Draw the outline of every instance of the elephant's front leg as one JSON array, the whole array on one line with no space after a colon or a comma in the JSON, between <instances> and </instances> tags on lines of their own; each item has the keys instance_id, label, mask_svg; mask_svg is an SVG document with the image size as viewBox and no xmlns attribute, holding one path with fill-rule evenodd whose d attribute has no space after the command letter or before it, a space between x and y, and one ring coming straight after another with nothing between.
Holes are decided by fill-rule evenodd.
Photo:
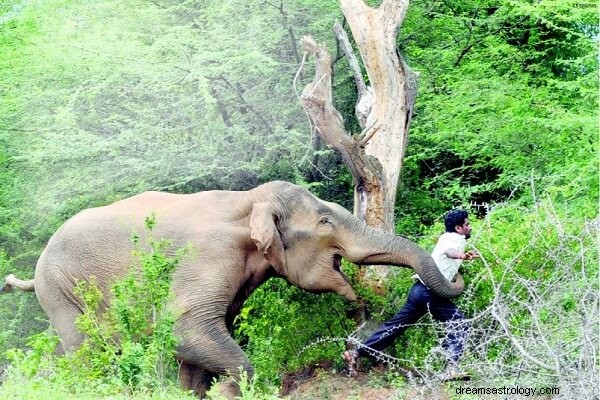
<instances>
[{"instance_id":1,"label":"elephant's front leg","mask_svg":"<svg viewBox=\"0 0 600 400\"><path fill-rule=\"evenodd\" d=\"M181 341L178 347L178 357L182 362L182 368L185 364L185 369L180 371L180 382L184 388L193 390L201 396L210 384L210 379L218 375L227 377L224 382L219 383L218 393L228 399L233 399L241 394L239 388L240 370L246 371L248 378L252 378L254 371L253 367L245 354L239 346L231 337L225 326L224 321L218 323L208 324L199 324L180 333Z\"/></svg>"},{"instance_id":2,"label":"elephant's front leg","mask_svg":"<svg viewBox=\"0 0 600 400\"><path fill-rule=\"evenodd\" d=\"M216 375L197 366L179 359L179 369L178 374L179 378L179 382L182 388L187 391L192 391L200 398L204 397L212 382Z\"/></svg>"}]
</instances>

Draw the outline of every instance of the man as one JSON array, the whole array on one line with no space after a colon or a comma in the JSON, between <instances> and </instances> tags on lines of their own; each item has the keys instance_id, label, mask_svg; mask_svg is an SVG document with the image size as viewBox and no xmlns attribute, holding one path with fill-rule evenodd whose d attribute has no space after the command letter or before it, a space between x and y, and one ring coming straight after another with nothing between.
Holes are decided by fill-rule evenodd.
<instances>
[{"instance_id":1,"label":"man","mask_svg":"<svg viewBox=\"0 0 600 400\"><path fill-rule=\"evenodd\" d=\"M469 377L465 374L459 373L457 367L458 360L462 354L464 341L466 337L468 326L464 319L464 315L451 300L439 296L430 291L421 281L418 275L414 275L416 282L410 289L406 303L399 312L390 319L382 324L369 338L355 349L344 352L343 357L348 366L350 374L355 374L355 367L358 358L362 356L371 356L387 347L410 326L415 323L429 311L434 319L447 323L448 332L442 344L449 358L448 370L443 379L450 380ZM480 256L476 251L465 252L466 241L470 236L471 229L468 219L468 213L463 210L452 210L445 215L444 219L446 232L440 236L432 253L432 257L442 274L450 281L456 275L463 260L471 260Z\"/></svg>"}]
</instances>

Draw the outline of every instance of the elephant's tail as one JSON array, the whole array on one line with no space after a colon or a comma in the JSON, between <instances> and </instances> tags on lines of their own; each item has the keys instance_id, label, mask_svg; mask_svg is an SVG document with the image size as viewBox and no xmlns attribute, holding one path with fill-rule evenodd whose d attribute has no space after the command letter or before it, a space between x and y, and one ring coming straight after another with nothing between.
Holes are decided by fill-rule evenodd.
<instances>
[{"instance_id":1,"label":"elephant's tail","mask_svg":"<svg viewBox=\"0 0 600 400\"><path fill-rule=\"evenodd\" d=\"M15 275L9 274L5 280L6 282L4 286L0 287L0 293L9 293L14 289L12 288L17 288L23 291L30 292L34 292L35 290L34 280L33 279L26 281L21 280L14 276Z\"/></svg>"}]
</instances>

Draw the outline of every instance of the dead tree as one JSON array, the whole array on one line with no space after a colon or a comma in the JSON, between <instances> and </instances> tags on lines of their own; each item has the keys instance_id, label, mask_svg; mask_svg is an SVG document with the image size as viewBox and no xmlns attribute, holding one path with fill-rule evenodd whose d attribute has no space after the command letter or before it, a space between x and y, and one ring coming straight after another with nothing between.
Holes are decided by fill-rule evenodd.
<instances>
[{"instance_id":1,"label":"dead tree","mask_svg":"<svg viewBox=\"0 0 600 400\"><path fill-rule=\"evenodd\" d=\"M409 69L397 50L396 41L398 31L408 8L408 0L383 0L379 7L371 8L361 0L340 0L342 10L362 59L369 80L369 87L365 83L360 65L354 54L350 42L343 28L337 23L334 30L353 70L358 93L358 98L355 110L362 131L358 133L347 132L341 115L336 109L332 100L332 70L330 54L325 46L306 36L300 40L305 51L315 58L315 79L304 88L301 98L302 103L317 131L327 145L340 153L343 161L353 175L355 188L354 212L369 225L390 232L394 230L394 208L398 184L407 142L407 137L417 86L417 75ZM379 266L375 268L377 277L385 278L388 274L388 267Z\"/></svg>"}]
</instances>

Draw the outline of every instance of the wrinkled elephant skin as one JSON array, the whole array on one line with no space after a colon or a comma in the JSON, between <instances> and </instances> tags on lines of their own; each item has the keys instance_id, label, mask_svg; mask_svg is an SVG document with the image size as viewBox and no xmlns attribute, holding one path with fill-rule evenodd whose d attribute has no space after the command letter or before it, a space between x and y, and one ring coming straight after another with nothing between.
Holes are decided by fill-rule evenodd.
<instances>
[{"instance_id":1,"label":"wrinkled elephant skin","mask_svg":"<svg viewBox=\"0 0 600 400\"><path fill-rule=\"evenodd\" d=\"M413 268L431 289L441 295L449 297L458 295L462 289L462 280L451 283L446 281L435 266L429 255L407 239L367 227L339 205L320 200L301 187L285 182L270 182L247 192L210 191L193 194L178 194L147 192L103 207L84 210L70 219L53 235L38 261L34 279L25 283L12 276L4 288L17 287L34 290L42 307L59 335L63 351L71 351L82 343L83 337L75 327L75 319L81 314L82 306L73 292L74 285L93 276L108 299L110 285L125 274L129 266L134 264L131 240L132 232L144 233L144 219L152 214L156 216L155 237L172 240L173 249L191 245L192 255L186 258L174 273L172 282L173 304L179 315L176 325L176 334L180 340L177 357L181 362L180 380L182 385L203 395L213 376L229 373L236 379L240 365L251 375L253 370L248 358L230 335L231 326L244 301L255 288L273 276L283 277L296 286L312 292L334 291L350 300L355 300L356 296L348 280L340 269L341 258L360 264L379 264L400 265ZM230 397L238 389L231 382L224 384L223 391Z\"/></svg>"}]
</instances>

